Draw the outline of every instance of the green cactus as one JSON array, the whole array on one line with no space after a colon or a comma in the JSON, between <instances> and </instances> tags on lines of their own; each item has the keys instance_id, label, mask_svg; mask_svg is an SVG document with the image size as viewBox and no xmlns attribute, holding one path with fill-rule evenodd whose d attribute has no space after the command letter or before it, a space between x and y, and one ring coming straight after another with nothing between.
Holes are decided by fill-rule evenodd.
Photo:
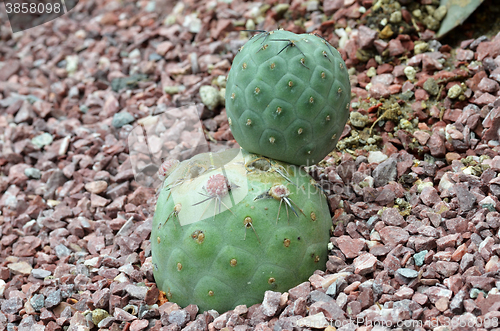
<instances>
[{"instance_id":1,"label":"green cactus","mask_svg":"<svg viewBox=\"0 0 500 331\"><path fill-rule=\"evenodd\" d=\"M201 154L179 164L169 163L175 168L162 170L169 174L160 192L154 217L151 237L154 274L158 287L167 293L168 299L181 305L197 304L200 311L215 309L221 313L241 304L251 305L262 301L265 291L270 290L283 292L308 279L315 270L324 268L326 262L330 228L332 224L326 199L314 181L303 169L246 152L241 149L233 149L213 154L209 153Z\"/></svg>"},{"instance_id":2,"label":"green cactus","mask_svg":"<svg viewBox=\"0 0 500 331\"><path fill-rule=\"evenodd\" d=\"M337 50L319 36L308 34L299 35L282 30L267 32L261 32L246 43L235 57L227 80L225 97L228 120L234 137L241 147L248 151L297 165L311 165L320 161L334 149L348 119L351 94L349 78L345 64Z\"/></svg>"}]
</instances>

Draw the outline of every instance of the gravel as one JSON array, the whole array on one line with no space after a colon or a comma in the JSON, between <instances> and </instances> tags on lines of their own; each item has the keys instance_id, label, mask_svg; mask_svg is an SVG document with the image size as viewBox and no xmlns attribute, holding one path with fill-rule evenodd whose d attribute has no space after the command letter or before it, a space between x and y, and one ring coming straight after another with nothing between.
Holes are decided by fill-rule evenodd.
<instances>
[{"instance_id":1,"label":"gravel","mask_svg":"<svg viewBox=\"0 0 500 331\"><path fill-rule=\"evenodd\" d=\"M500 180L500 34L465 40L456 49L435 41L433 31L407 32L405 22L414 15L404 7L387 14L387 20L404 28L387 38L361 17L361 8L369 10L373 1L309 1L305 7L300 0L274 7L240 0L199 3L191 0L174 4L164 1L82 1L67 15L13 37L4 16L0 28L0 294L0 330L86 330L225 331L323 329L336 330L388 330L389 324L403 330L449 330L450 323L471 323L472 327L452 326L450 330L497 330L500 316ZM156 199L154 174L161 156L151 157L140 143L141 126L159 114L167 114L155 128L158 140L148 146L154 150L159 142L167 142L169 152L185 159L193 154L183 141L198 142L198 117L203 121L206 136L224 146L235 146L219 96L232 59L249 34L241 32L242 24L270 31L280 26L296 32L317 31L338 48L351 73L352 115L336 151L308 170L328 195L333 227L328 263L305 282L284 293L268 291L260 304L236 307L228 312L208 311L200 314L197 306L182 307L167 301L154 282L149 238ZM305 27L296 26L298 16L305 17ZM401 113L387 112L397 103ZM361 63L360 50L369 54ZM170 129L175 120L184 123Z\"/></svg>"}]
</instances>

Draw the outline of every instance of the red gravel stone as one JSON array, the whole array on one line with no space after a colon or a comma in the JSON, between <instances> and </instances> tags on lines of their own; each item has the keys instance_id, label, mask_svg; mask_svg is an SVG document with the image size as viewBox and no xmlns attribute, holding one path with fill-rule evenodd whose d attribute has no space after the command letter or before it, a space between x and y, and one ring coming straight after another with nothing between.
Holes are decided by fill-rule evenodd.
<instances>
[{"instance_id":1,"label":"red gravel stone","mask_svg":"<svg viewBox=\"0 0 500 331\"><path fill-rule=\"evenodd\" d=\"M359 31L358 38L358 42L361 49L367 49L373 46L373 44L378 35L378 32L367 27L363 25L360 25L358 29Z\"/></svg>"},{"instance_id":2,"label":"red gravel stone","mask_svg":"<svg viewBox=\"0 0 500 331\"><path fill-rule=\"evenodd\" d=\"M400 40L396 39L391 39L388 44L388 47L390 56L398 56L403 54L406 50L404 46L402 44Z\"/></svg>"},{"instance_id":3,"label":"red gravel stone","mask_svg":"<svg viewBox=\"0 0 500 331\"><path fill-rule=\"evenodd\" d=\"M373 255L369 253L366 253L361 255L354 259L353 263L355 268L355 272L356 274L365 275L371 273L375 270L377 262L377 258Z\"/></svg>"},{"instance_id":4,"label":"red gravel stone","mask_svg":"<svg viewBox=\"0 0 500 331\"><path fill-rule=\"evenodd\" d=\"M347 236L344 235L336 239L337 245L342 252L346 257L347 258L354 258L358 256L360 252L364 249L365 245L365 241L362 239L352 239L351 237Z\"/></svg>"},{"instance_id":5,"label":"red gravel stone","mask_svg":"<svg viewBox=\"0 0 500 331\"><path fill-rule=\"evenodd\" d=\"M431 155L437 157L444 157L446 152L446 148L445 148L443 139L442 139L438 133L434 132L427 143L427 145L429 148Z\"/></svg>"},{"instance_id":6,"label":"red gravel stone","mask_svg":"<svg viewBox=\"0 0 500 331\"><path fill-rule=\"evenodd\" d=\"M388 98L389 97L391 93L389 89L386 85L379 83L375 84L373 84L370 88L369 92L371 96L372 97L376 99L384 98Z\"/></svg>"},{"instance_id":7,"label":"red gravel stone","mask_svg":"<svg viewBox=\"0 0 500 331\"><path fill-rule=\"evenodd\" d=\"M437 203L441 201L436 189L433 187L424 187L421 193L420 198L424 204L431 207Z\"/></svg>"},{"instance_id":8,"label":"red gravel stone","mask_svg":"<svg viewBox=\"0 0 500 331\"><path fill-rule=\"evenodd\" d=\"M405 230L398 227L392 226L386 226L379 231L380 235L381 238L384 243L385 244L394 245L403 244L407 242L409 238L409 233Z\"/></svg>"}]
</instances>

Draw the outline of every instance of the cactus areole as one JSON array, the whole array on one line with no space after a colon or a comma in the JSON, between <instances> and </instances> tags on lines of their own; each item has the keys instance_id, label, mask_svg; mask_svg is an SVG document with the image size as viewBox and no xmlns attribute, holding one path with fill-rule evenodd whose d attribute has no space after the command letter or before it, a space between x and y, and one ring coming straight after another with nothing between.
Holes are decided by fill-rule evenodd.
<instances>
[{"instance_id":1,"label":"cactus areole","mask_svg":"<svg viewBox=\"0 0 500 331\"><path fill-rule=\"evenodd\" d=\"M262 32L254 36L243 46L235 57L228 77L225 96L228 121L234 137L240 146L248 151L297 165L311 165L319 162L334 149L347 121L351 96L350 84L346 66L338 51L325 40L317 35L305 34L298 35L284 30Z\"/></svg>"},{"instance_id":2,"label":"cactus areole","mask_svg":"<svg viewBox=\"0 0 500 331\"><path fill-rule=\"evenodd\" d=\"M261 302L267 290L283 292L307 280L315 270L324 268L327 259L329 232L332 223L326 198L311 177L300 167L276 161L238 149L215 153L200 154L177 165L166 179L159 195L154 217L151 238L154 276L159 289L165 292L169 300L183 306L196 303L201 311L214 309L222 313L242 304L249 306Z\"/></svg>"}]
</instances>

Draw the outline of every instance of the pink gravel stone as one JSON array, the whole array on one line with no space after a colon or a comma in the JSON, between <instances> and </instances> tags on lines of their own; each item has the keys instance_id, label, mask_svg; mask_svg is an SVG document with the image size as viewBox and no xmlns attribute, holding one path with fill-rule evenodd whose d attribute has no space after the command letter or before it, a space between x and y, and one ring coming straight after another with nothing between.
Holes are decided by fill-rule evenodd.
<instances>
[{"instance_id":1,"label":"pink gravel stone","mask_svg":"<svg viewBox=\"0 0 500 331\"><path fill-rule=\"evenodd\" d=\"M484 93L476 99L474 101L475 104L479 106L484 106L488 104L492 103L498 98L488 93Z\"/></svg>"},{"instance_id":2,"label":"pink gravel stone","mask_svg":"<svg viewBox=\"0 0 500 331\"><path fill-rule=\"evenodd\" d=\"M355 281L349 285L344 289L344 293L349 294L354 291L357 291L361 282L359 281Z\"/></svg>"},{"instance_id":3,"label":"pink gravel stone","mask_svg":"<svg viewBox=\"0 0 500 331\"><path fill-rule=\"evenodd\" d=\"M499 258L497 255L493 255L488 261L485 266L485 271L488 272L498 272L500 269L500 263Z\"/></svg>"},{"instance_id":4,"label":"pink gravel stone","mask_svg":"<svg viewBox=\"0 0 500 331\"><path fill-rule=\"evenodd\" d=\"M496 312L496 313L500 312L500 294L496 294L492 293L488 294L487 298L478 303L479 308L480 306L481 312L484 316L485 315L490 312Z\"/></svg>"},{"instance_id":5,"label":"pink gravel stone","mask_svg":"<svg viewBox=\"0 0 500 331\"><path fill-rule=\"evenodd\" d=\"M500 85L499 84L499 83L492 79L485 77L480 81L480 82L478 85L478 89L483 92L492 93L496 93L498 90Z\"/></svg>"},{"instance_id":6,"label":"pink gravel stone","mask_svg":"<svg viewBox=\"0 0 500 331\"><path fill-rule=\"evenodd\" d=\"M479 276L470 276L466 277L466 283L470 284L473 287L475 287L483 290L488 292L489 291L495 286L496 279L493 277L486 277L483 275Z\"/></svg>"},{"instance_id":7,"label":"pink gravel stone","mask_svg":"<svg viewBox=\"0 0 500 331\"><path fill-rule=\"evenodd\" d=\"M429 99L429 95L425 90L421 89L417 89L415 92L415 101L425 101Z\"/></svg>"},{"instance_id":8,"label":"pink gravel stone","mask_svg":"<svg viewBox=\"0 0 500 331\"><path fill-rule=\"evenodd\" d=\"M365 275L371 273L375 270L378 259L373 255L369 253L366 253L361 255L354 259L353 263L355 268L355 272L356 274Z\"/></svg>"},{"instance_id":9,"label":"pink gravel stone","mask_svg":"<svg viewBox=\"0 0 500 331\"><path fill-rule=\"evenodd\" d=\"M436 243L439 250L443 250L449 247L454 248L458 239L460 235L459 233L455 233L448 235L444 236L437 239ZM450 220L447 220L447 226L449 221Z\"/></svg>"},{"instance_id":10,"label":"pink gravel stone","mask_svg":"<svg viewBox=\"0 0 500 331\"><path fill-rule=\"evenodd\" d=\"M389 97L391 92L390 92L389 88L385 85L380 83L375 84L371 85L369 92L372 97L376 99L384 98L388 98Z\"/></svg>"},{"instance_id":11,"label":"pink gravel stone","mask_svg":"<svg viewBox=\"0 0 500 331\"><path fill-rule=\"evenodd\" d=\"M449 301L454 293L450 290L436 286L433 286L428 288L425 292L425 293L428 297L431 303L435 304L437 300L443 297L448 299Z\"/></svg>"},{"instance_id":12,"label":"pink gravel stone","mask_svg":"<svg viewBox=\"0 0 500 331\"><path fill-rule=\"evenodd\" d=\"M451 257L451 261L458 262L462 259L463 255L467 252L467 247L465 243L458 247L452 255Z\"/></svg>"},{"instance_id":13,"label":"pink gravel stone","mask_svg":"<svg viewBox=\"0 0 500 331\"><path fill-rule=\"evenodd\" d=\"M481 61L488 56L494 58L500 55L500 43L498 39L498 34L492 41L488 42L481 42L478 46L476 50L476 57L478 61Z\"/></svg>"},{"instance_id":14,"label":"pink gravel stone","mask_svg":"<svg viewBox=\"0 0 500 331\"><path fill-rule=\"evenodd\" d=\"M426 304L428 300L428 296L422 293L418 292L417 292L412 296L412 300L423 306L424 305Z\"/></svg>"},{"instance_id":15,"label":"pink gravel stone","mask_svg":"<svg viewBox=\"0 0 500 331\"><path fill-rule=\"evenodd\" d=\"M420 198L424 204L431 207L437 203L441 201L436 189L433 187L424 187L420 195Z\"/></svg>"},{"instance_id":16,"label":"pink gravel stone","mask_svg":"<svg viewBox=\"0 0 500 331\"><path fill-rule=\"evenodd\" d=\"M309 316L322 312L328 320L345 320L345 313L338 305L335 301L329 301L327 302L323 301L319 301L312 304L309 308Z\"/></svg>"},{"instance_id":17,"label":"pink gravel stone","mask_svg":"<svg viewBox=\"0 0 500 331\"><path fill-rule=\"evenodd\" d=\"M310 292L310 288L311 286L310 282L304 282L287 291L289 292L289 294L290 300L294 301L298 299L299 298L307 298Z\"/></svg>"},{"instance_id":18,"label":"pink gravel stone","mask_svg":"<svg viewBox=\"0 0 500 331\"><path fill-rule=\"evenodd\" d=\"M472 60L474 56L474 52L472 50L458 49L456 51L456 56L457 60L462 61L468 61Z\"/></svg>"},{"instance_id":19,"label":"pink gravel stone","mask_svg":"<svg viewBox=\"0 0 500 331\"><path fill-rule=\"evenodd\" d=\"M381 54L382 54L384 50L388 47L388 43L382 40L382 39L378 39L374 41L374 45L377 50L378 53Z\"/></svg>"},{"instance_id":20,"label":"pink gravel stone","mask_svg":"<svg viewBox=\"0 0 500 331\"><path fill-rule=\"evenodd\" d=\"M373 44L378 35L378 32L367 27L363 25L360 25L358 29L359 33L358 34L358 43L361 49L367 49L373 46Z\"/></svg>"},{"instance_id":21,"label":"pink gravel stone","mask_svg":"<svg viewBox=\"0 0 500 331\"><path fill-rule=\"evenodd\" d=\"M427 144L427 145L432 156L441 158L445 156L446 150L443 139L441 137L437 132L434 132L431 136Z\"/></svg>"},{"instance_id":22,"label":"pink gravel stone","mask_svg":"<svg viewBox=\"0 0 500 331\"><path fill-rule=\"evenodd\" d=\"M120 308L115 308L113 317L114 316L118 321L122 321L129 322L134 320L138 318L137 317Z\"/></svg>"},{"instance_id":23,"label":"pink gravel stone","mask_svg":"<svg viewBox=\"0 0 500 331\"><path fill-rule=\"evenodd\" d=\"M388 86L394 81L394 77L393 75L389 73L384 73L386 74L380 74L373 77L372 76L371 82L373 85L381 83L379 84L382 84Z\"/></svg>"},{"instance_id":24,"label":"pink gravel stone","mask_svg":"<svg viewBox=\"0 0 500 331\"><path fill-rule=\"evenodd\" d=\"M388 87L390 93L393 94L397 94L401 92L402 86L399 84L393 84Z\"/></svg>"},{"instance_id":25,"label":"pink gravel stone","mask_svg":"<svg viewBox=\"0 0 500 331\"><path fill-rule=\"evenodd\" d=\"M448 288L456 295L460 290L463 286L464 284L462 276L459 274L455 274L457 275L453 275L448 278Z\"/></svg>"},{"instance_id":26,"label":"pink gravel stone","mask_svg":"<svg viewBox=\"0 0 500 331\"><path fill-rule=\"evenodd\" d=\"M354 258L358 256L361 251L365 248L365 243L364 239L354 239L349 236L344 235L338 238L337 239L337 245L342 252L346 257L347 258Z\"/></svg>"},{"instance_id":27,"label":"pink gravel stone","mask_svg":"<svg viewBox=\"0 0 500 331\"><path fill-rule=\"evenodd\" d=\"M386 226L379 231L380 236L384 244L388 244L396 246L396 245L400 244L404 244L408 241L409 237L409 232L404 229L398 227L392 226Z\"/></svg>"},{"instance_id":28,"label":"pink gravel stone","mask_svg":"<svg viewBox=\"0 0 500 331\"><path fill-rule=\"evenodd\" d=\"M419 54L415 55L408 60L408 66L419 66L421 64L423 56L423 54Z\"/></svg>"},{"instance_id":29,"label":"pink gravel stone","mask_svg":"<svg viewBox=\"0 0 500 331\"><path fill-rule=\"evenodd\" d=\"M442 297L438 299L435 304L436 308L441 312L444 312L447 308L448 310L448 306L449 300L447 298L443 297Z\"/></svg>"},{"instance_id":30,"label":"pink gravel stone","mask_svg":"<svg viewBox=\"0 0 500 331\"><path fill-rule=\"evenodd\" d=\"M388 254L384 260L383 263L385 268L393 272L397 271L400 267L401 269L401 263L399 259L392 254Z\"/></svg>"},{"instance_id":31,"label":"pink gravel stone","mask_svg":"<svg viewBox=\"0 0 500 331\"><path fill-rule=\"evenodd\" d=\"M157 53L162 56L165 56L169 51L173 50L175 46L172 42L168 41L166 41L159 43L156 47L156 53Z\"/></svg>"},{"instance_id":32,"label":"pink gravel stone","mask_svg":"<svg viewBox=\"0 0 500 331\"><path fill-rule=\"evenodd\" d=\"M330 15L332 14L344 6L344 0L325 0L323 3L323 10L326 15Z\"/></svg>"},{"instance_id":33,"label":"pink gravel stone","mask_svg":"<svg viewBox=\"0 0 500 331\"><path fill-rule=\"evenodd\" d=\"M390 56L398 56L403 54L406 50L399 39L391 39L389 42L388 47Z\"/></svg>"},{"instance_id":34,"label":"pink gravel stone","mask_svg":"<svg viewBox=\"0 0 500 331\"><path fill-rule=\"evenodd\" d=\"M427 132L419 130L418 130L414 132L413 135L418 141L421 145L425 146L427 143L430 137L430 133L429 135Z\"/></svg>"},{"instance_id":35,"label":"pink gravel stone","mask_svg":"<svg viewBox=\"0 0 500 331\"><path fill-rule=\"evenodd\" d=\"M264 315L269 316L273 316L278 308L278 307L280 300L281 294L280 292L266 291L264 297L262 304L262 308Z\"/></svg>"},{"instance_id":36,"label":"pink gravel stone","mask_svg":"<svg viewBox=\"0 0 500 331\"><path fill-rule=\"evenodd\" d=\"M459 264L456 262L441 261L437 261L436 264L436 271L442 275L444 277L449 277L453 275L457 272L459 268Z\"/></svg>"},{"instance_id":37,"label":"pink gravel stone","mask_svg":"<svg viewBox=\"0 0 500 331\"><path fill-rule=\"evenodd\" d=\"M426 54L424 54L424 56L422 58L422 69L425 71L432 71L439 70L443 69L443 65L438 61L435 59L431 57Z\"/></svg>"},{"instance_id":38,"label":"pink gravel stone","mask_svg":"<svg viewBox=\"0 0 500 331\"><path fill-rule=\"evenodd\" d=\"M400 300L406 299L410 299L412 298L414 294L414 290L407 286L401 286L395 294L394 292L394 295L395 299Z\"/></svg>"},{"instance_id":39,"label":"pink gravel stone","mask_svg":"<svg viewBox=\"0 0 500 331\"><path fill-rule=\"evenodd\" d=\"M0 79L1 83L6 81L20 69L21 62L18 60L11 60L13 59L6 61L2 67L0 69Z\"/></svg>"},{"instance_id":40,"label":"pink gravel stone","mask_svg":"<svg viewBox=\"0 0 500 331\"><path fill-rule=\"evenodd\" d=\"M147 320L135 320L131 323L130 327L130 331L139 331L143 330L147 328L149 324L149 321Z\"/></svg>"},{"instance_id":41,"label":"pink gravel stone","mask_svg":"<svg viewBox=\"0 0 500 331\"><path fill-rule=\"evenodd\" d=\"M406 67L407 66L402 64L394 67L392 74L396 77L398 77L405 76L404 71L404 70Z\"/></svg>"},{"instance_id":42,"label":"pink gravel stone","mask_svg":"<svg viewBox=\"0 0 500 331\"><path fill-rule=\"evenodd\" d=\"M399 226L403 227L407 224L404 219L402 215L400 214L398 209L394 208L388 208L383 211L383 212L381 216L382 220L386 225L393 226Z\"/></svg>"}]
</instances>

